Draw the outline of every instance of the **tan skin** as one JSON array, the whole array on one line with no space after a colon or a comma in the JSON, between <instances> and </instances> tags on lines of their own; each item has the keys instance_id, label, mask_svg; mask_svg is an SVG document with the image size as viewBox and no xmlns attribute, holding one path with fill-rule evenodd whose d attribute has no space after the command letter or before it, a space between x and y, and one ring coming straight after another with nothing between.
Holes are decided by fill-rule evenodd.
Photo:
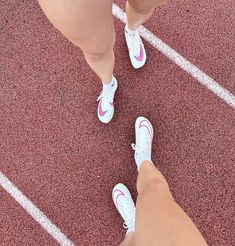
<instances>
[{"instance_id":1,"label":"tan skin","mask_svg":"<svg viewBox=\"0 0 235 246\"><path fill-rule=\"evenodd\" d=\"M137 184L138 194L136 213L136 231L127 235L121 245L138 245L145 246L158 245L156 246L179 245L202 246L207 245L200 233L190 219L176 203L172 197L165 179L150 161L145 161L141 164ZM66 37L75 45L81 49L87 62L103 83L109 83L112 78L115 58L113 49L115 40L115 35L112 14L112 0L107 0L38 0L41 7L52 24ZM131 30L135 30L149 18L156 7L167 1L161 0L127 0L126 7L128 25Z\"/></svg>"},{"instance_id":2,"label":"tan skin","mask_svg":"<svg viewBox=\"0 0 235 246\"><path fill-rule=\"evenodd\" d=\"M115 39L115 34L112 13L112 0L106 0L99 1L89 0L38 0L41 7L50 21L61 33L82 50L87 62L95 73L96 73L103 83L109 83L112 79L115 59L113 50ZM128 0L126 7L129 28L135 30L150 17L155 7L166 1L160 0Z\"/></svg>"},{"instance_id":3,"label":"tan skin","mask_svg":"<svg viewBox=\"0 0 235 246\"><path fill-rule=\"evenodd\" d=\"M121 246L163 246L207 246L206 242L190 218L180 207L175 201L172 196L167 183L164 177L151 161L143 161L140 167L137 183L138 199L137 197L136 211L135 232L129 233L121 244Z\"/></svg>"}]
</instances>

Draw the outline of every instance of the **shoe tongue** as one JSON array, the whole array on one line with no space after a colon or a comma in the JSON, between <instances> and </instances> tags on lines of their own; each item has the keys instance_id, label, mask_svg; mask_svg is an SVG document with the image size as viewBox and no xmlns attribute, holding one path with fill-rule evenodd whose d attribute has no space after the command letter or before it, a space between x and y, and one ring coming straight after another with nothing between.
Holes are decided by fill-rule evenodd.
<instances>
[{"instance_id":1,"label":"shoe tongue","mask_svg":"<svg viewBox=\"0 0 235 246\"><path fill-rule=\"evenodd\" d=\"M109 103L109 101L107 97L103 97L102 100L102 107L104 111L108 109Z\"/></svg>"},{"instance_id":2,"label":"shoe tongue","mask_svg":"<svg viewBox=\"0 0 235 246\"><path fill-rule=\"evenodd\" d=\"M149 141L146 137L146 133L144 131L140 131L140 135L139 139L142 141L138 141L136 148L137 146L137 152L144 152L148 150L148 141Z\"/></svg>"},{"instance_id":3,"label":"shoe tongue","mask_svg":"<svg viewBox=\"0 0 235 246\"><path fill-rule=\"evenodd\" d=\"M133 52L135 56L139 56L140 52L140 40L138 32L136 32L133 37L132 43L133 51Z\"/></svg>"}]
</instances>

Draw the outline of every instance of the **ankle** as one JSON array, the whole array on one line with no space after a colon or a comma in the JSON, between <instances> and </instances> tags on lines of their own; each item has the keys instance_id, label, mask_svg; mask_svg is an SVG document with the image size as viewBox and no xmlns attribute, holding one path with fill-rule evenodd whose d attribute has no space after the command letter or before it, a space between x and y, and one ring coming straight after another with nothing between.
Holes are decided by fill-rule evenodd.
<instances>
[{"instance_id":1,"label":"ankle","mask_svg":"<svg viewBox=\"0 0 235 246\"><path fill-rule=\"evenodd\" d=\"M104 86L108 85L113 82L114 78L113 74L111 77L111 78L104 80L102 80L103 87Z\"/></svg>"},{"instance_id":2,"label":"ankle","mask_svg":"<svg viewBox=\"0 0 235 246\"><path fill-rule=\"evenodd\" d=\"M154 166L154 164L151 159L151 158L147 160L141 160L143 161L139 164L138 169L139 172L141 170L139 169L143 166L147 166L145 165L150 166Z\"/></svg>"},{"instance_id":3,"label":"ankle","mask_svg":"<svg viewBox=\"0 0 235 246\"><path fill-rule=\"evenodd\" d=\"M127 33L131 36L135 34L138 29L139 28L134 28L134 29L129 27L128 24L126 24L125 29Z\"/></svg>"},{"instance_id":4,"label":"ankle","mask_svg":"<svg viewBox=\"0 0 235 246\"><path fill-rule=\"evenodd\" d=\"M147 154L143 153L138 153L140 154L135 155L135 161L137 166L138 172L140 168L140 167L143 163L148 162L152 163L151 158L152 157Z\"/></svg>"},{"instance_id":5,"label":"ankle","mask_svg":"<svg viewBox=\"0 0 235 246\"><path fill-rule=\"evenodd\" d=\"M132 233L133 235L135 231L134 229L132 230L130 230L128 229L126 233L126 239L128 237L132 237Z\"/></svg>"},{"instance_id":6,"label":"ankle","mask_svg":"<svg viewBox=\"0 0 235 246\"><path fill-rule=\"evenodd\" d=\"M115 79L112 75L112 80L106 83L103 83L103 89L107 91L112 91L114 89Z\"/></svg>"},{"instance_id":7,"label":"ankle","mask_svg":"<svg viewBox=\"0 0 235 246\"><path fill-rule=\"evenodd\" d=\"M124 240L120 245L120 246L135 245L135 233L133 232L129 232L131 233L127 233Z\"/></svg>"}]
</instances>

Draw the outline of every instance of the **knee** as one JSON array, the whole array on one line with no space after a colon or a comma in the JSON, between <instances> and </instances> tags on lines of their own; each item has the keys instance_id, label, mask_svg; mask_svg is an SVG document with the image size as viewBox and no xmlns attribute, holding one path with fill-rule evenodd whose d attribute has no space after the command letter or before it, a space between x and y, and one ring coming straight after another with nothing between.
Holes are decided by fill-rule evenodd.
<instances>
[{"instance_id":1,"label":"knee","mask_svg":"<svg viewBox=\"0 0 235 246\"><path fill-rule=\"evenodd\" d=\"M109 40L99 44L98 43L87 47L82 48L83 53L86 58L87 59L93 62L98 62L108 57L114 56L114 52L113 50L114 46L115 38Z\"/></svg>"},{"instance_id":2,"label":"knee","mask_svg":"<svg viewBox=\"0 0 235 246\"><path fill-rule=\"evenodd\" d=\"M90 52L86 52L85 50L84 54L86 59L93 62L94 63L104 60L107 57L109 57L113 55L113 49L112 47L108 49L94 51Z\"/></svg>"},{"instance_id":3,"label":"knee","mask_svg":"<svg viewBox=\"0 0 235 246\"><path fill-rule=\"evenodd\" d=\"M149 3L148 2L146 3L143 1L142 0L138 1L134 0L136 1L129 0L128 3L138 14L144 15L148 15L152 13L156 7L160 6L166 3L167 3L168 0L156 0L155 2Z\"/></svg>"},{"instance_id":4,"label":"knee","mask_svg":"<svg viewBox=\"0 0 235 246\"><path fill-rule=\"evenodd\" d=\"M147 15L149 14L154 10L155 6L154 2L150 3L149 1L137 0L128 0L128 5L137 13L141 15Z\"/></svg>"},{"instance_id":5,"label":"knee","mask_svg":"<svg viewBox=\"0 0 235 246\"><path fill-rule=\"evenodd\" d=\"M134 9L136 13L143 15L147 15L151 13L152 13L155 8L155 5L154 7L150 6L152 7L140 6L131 4L132 8Z\"/></svg>"},{"instance_id":6,"label":"knee","mask_svg":"<svg viewBox=\"0 0 235 246\"><path fill-rule=\"evenodd\" d=\"M167 192L170 193L170 191L168 183L164 180L158 179L159 178L154 178L150 180L149 181L149 182L145 184L145 186L143 188L142 192L147 193L145 192L150 193L163 193Z\"/></svg>"}]
</instances>

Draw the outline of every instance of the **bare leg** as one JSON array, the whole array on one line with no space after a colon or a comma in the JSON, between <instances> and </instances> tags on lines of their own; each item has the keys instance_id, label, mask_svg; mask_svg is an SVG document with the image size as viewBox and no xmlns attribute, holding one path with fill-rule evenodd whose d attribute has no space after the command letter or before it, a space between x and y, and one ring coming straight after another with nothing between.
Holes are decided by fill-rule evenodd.
<instances>
[{"instance_id":1,"label":"bare leg","mask_svg":"<svg viewBox=\"0 0 235 246\"><path fill-rule=\"evenodd\" d=\"M137 189L139 194L137 199L136 212L136 223L135 232L127 236L121 245L133 245L150 246L154 245L159 246L166 246L170 245L179 246L183 246L187 245L194 246L206 246L207 244L198 230L191 220L174 200L170 192L167 182L163 176L153 164L151 161L143 161L140 167L137 183Z\"/></svg>"},{"instance_id":2,"label":"bare leg","mask_svg":"<svg viewBox=\"0 0 235 246\"><path fill-rule=\"evenodd\" d=\"M146 1L140 0L128 0L126 4L126 10L127 14L128 24L129 29L134 30L138 29L138 27L146 21L152 14L156 6L162 5L164 3L168 1L166 0L144 0Z\"/></svg>"},{"instance_id":3,"label":"bare leg","mask_svg":"<svg viewBox=\"0 0 235 246\"><path fill-rule=\"evenodd\" d=\"M39 4L49 19L56 28L75 45L82 49L84 55L87 62L95 73L97 74L103 83L107 83L111 81L114 67L114 55L113 48L115 40L115 36L112 15L112 1L110 0L95 1L91 0L39 0Z\"/></svg>"}]
</instances>

